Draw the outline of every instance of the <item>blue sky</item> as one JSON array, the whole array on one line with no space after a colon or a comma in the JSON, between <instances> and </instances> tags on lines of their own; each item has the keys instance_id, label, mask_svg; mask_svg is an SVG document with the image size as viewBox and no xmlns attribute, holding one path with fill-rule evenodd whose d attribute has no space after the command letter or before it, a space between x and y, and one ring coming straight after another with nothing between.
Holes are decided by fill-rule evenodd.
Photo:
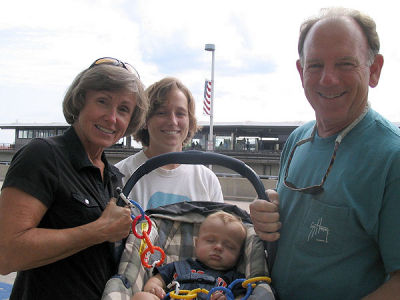
<instances>
[{"instance_id":1,"label":"blue sky","mask_svg":"<svg viewBox=\"0 0 400 300\"><path fill-rule=\"evenodd\" d=\"M369 93L372 107L394 122L400 122L400 103L397 91L397 74L400 68L400 39L397 32L400 25L397 11L392 1L351 0L275 1L259 0L255 1L217 0L192 1L188 0L102 0L98 1L84 0L2 0L0 12L0 123L64 122L61 105L65 91L76 75L99 57L112 56L128 62L137 68L146 87L165 76L177 76L190 88L196 99L198 120L208 121L202 114L202 103L204 80L211 77L211 53L203 50L206 43L214 43L216 47L215 58L215 87L214 122L256 121L263 122L288 121L307 121L314 118L313 112L304 96L295 64L297 57L297 37L300 23L309 16L317 13L321 7L340 5L359 9L369 14L376 20L381 40L381 51L386 60L379 85ZM13 142L12 131L0 129L0 143Z\"/></svg>"}]
</instances>

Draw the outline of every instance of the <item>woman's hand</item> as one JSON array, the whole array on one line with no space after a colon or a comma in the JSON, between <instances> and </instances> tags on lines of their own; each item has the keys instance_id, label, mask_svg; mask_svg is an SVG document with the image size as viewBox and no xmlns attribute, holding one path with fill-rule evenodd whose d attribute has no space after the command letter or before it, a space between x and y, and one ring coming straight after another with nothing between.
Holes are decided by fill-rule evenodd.
<instances>
[{"instance_id":1,"label":"woman's hand","mask_svg":"<svg viewBox=\"0 0 400 300\"><path fill-rule=\"evenodd\" d=\"M99 224L99 230L104 236L104 241L114 242L118 241L128 236L130 231L132 222L131 213L130 209L127 207L121 207L116 205L116 199L112 197L107 206L98 220Z\"/></svg>"}]
</instances>

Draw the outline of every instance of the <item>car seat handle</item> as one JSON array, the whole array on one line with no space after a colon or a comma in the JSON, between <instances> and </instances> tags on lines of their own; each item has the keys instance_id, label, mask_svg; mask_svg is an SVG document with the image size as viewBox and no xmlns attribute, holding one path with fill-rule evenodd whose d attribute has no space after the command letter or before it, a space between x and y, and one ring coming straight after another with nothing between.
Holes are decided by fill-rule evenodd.
<instances>
[{"instance_id":1,"label":"car seat handle","mask_svg":"<svg viewBox=\"0 0 400 300\"><path fill-rule=\"evenodd\" d=\"M127 197L131 190L140 178L149 173L155 169L168 164L193 164L216 165L220 165L235 171L239 174L246 178L251 182L257 193L259 199L269 200L267 195L265 192L265 188L259 176L255 173L256 172L243 162L235 158L225 155L212 152L206 152L194 150L188 150L190 151L175 152L171 152L155 156L149 159L134 172L126 183L122 191L122 193Z\"/></svg>"}]
</instances>

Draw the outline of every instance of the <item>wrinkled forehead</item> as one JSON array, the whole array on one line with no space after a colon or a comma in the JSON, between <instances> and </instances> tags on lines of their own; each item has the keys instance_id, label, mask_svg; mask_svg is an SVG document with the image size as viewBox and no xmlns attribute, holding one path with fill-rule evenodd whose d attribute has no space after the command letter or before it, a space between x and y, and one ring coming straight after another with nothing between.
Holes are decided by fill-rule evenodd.
<instances>
[{"instance_id":1,"label":"wrinkled forehead","mask_svg":"<svg viewBox=\"0 0 400 300\"><path fill-rule=\"evenodd\" d=\"M341 16L336 16L334 17L328 17L319 21L312 26L305 39L303 49L304 57L306 58L308 54L325 50L340 49L342 50L353 51L353 54L362 53L367 54L368 50L368 44L367 39L361 27L356 21L349 17Z\"/></svg>"}]
</instances>

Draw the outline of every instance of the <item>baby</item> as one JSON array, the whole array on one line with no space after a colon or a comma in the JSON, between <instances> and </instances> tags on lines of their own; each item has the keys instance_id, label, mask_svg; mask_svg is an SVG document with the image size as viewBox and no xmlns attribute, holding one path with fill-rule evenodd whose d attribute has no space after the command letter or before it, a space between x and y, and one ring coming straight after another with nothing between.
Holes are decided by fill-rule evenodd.
<instances>
[{"instance_id":1,"label":"baby","mask_svg":"<svg viewBox=\"0 0 400 300\"><path fill-rule=\"evenodd\" d=\"M244 278L244 275L234 270L242 249L246 236L246 229L239 218L223 211L218 211L206 217L199 229L198 237L195 238L195 260L190 258L185 260L168 264L154 269L154 274L147 282L144 287L143 292L136 293L130 300L156 300L164 298L166 294L165 290L172 281L176 281L180 283L180 289L189 290L201 287L209 290L215 286L221 286L226 287L237 278ZM224 294L220 292L215 292L210 299L215 300L221 300L226 299ZM199 293L197 297L206 299L205 293Z\"/></svg>"}]
</instances>

